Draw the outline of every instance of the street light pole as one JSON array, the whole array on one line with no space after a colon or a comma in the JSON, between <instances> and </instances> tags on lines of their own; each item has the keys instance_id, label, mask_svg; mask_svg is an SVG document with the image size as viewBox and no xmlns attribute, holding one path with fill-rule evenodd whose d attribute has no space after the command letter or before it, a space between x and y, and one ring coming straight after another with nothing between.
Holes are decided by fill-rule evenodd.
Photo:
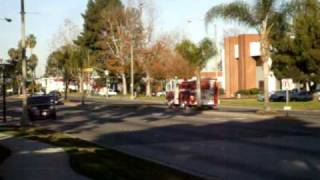
<instances>
[{"instance_id":1,"label":"street light pole","mask_svg":"<svg viewBox=\"0 0 320 180\"><path fill-rule=\"evenodd\" d=\"M27 99L26 80L26 48L25 29L25 15L24 0L21 0L21 13L20 11L21 17L21 35L22 53L22 92L23 96L22 103L23 112L22 113L22 117L20 123L22 126L26 125L28 121L27 106Z\"/></svg>"}]
</instances>

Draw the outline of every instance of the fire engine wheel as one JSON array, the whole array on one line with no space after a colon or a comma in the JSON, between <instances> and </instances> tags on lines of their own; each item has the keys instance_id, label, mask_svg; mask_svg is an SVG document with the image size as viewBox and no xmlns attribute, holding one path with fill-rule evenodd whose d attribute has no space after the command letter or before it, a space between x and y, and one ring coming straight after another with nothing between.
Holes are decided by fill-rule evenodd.
<instances>
[{"instance_id":1,"label":"fire engine wheel","mask_svg":"<svg viewBox=\"0 0 320 180\"><path fill-rule=\"evenodd\" d=\"M186 113L190 113L192 111L192 107L188 105L186 105L184 106L184 110Z\"/></svg>"}]
</instances>

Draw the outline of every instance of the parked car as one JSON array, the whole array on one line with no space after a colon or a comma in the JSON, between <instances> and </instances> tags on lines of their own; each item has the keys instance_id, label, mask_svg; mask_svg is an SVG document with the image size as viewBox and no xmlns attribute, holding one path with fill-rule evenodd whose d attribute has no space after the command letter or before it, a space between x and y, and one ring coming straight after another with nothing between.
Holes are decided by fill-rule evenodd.
<instances>
[{"instance_id":1,"label":"parked car","mask_svg":"<svg viewBox=\"0 0 320 180\"><path fill-rule=\"evenodd\" d=\"M106 88L101 88L98 92L97 94L103 96L107 95L106 94L106 90L107 92ZM112 89L108 89L108 95L111 96L116 96L117 94L117 92Z\"/></svg>"},{"instance_id":2,"label":"parked car","mask_svg":"<svg viewBox=\"0 0 320 180\"><path fill-rule=\"evenodd\" d=\"M290 100L293 101L309 101L313 100L313 95L309 92L305 91L302 91L298 92L294 92L290 94Z\"/></svg>"},{"instance_id":3,"label":"parked car","mask_svg":"<svg viewBox=\"0 0 320 180\"><path fill-rule=\"evenodd\" d=\"M51 97L56 105L59 105L64 104L62 96L60 92L58 91L52 91L47 95L51 96Z\"/></svg>"},{"instance_id":4,"label":"parked car","mask_svg":"<svg viewBox=\"0 0 320 180\"><path fill-rule=\"evenodd\" d=\"M317 89L313 94L314 98L320 101L320 89Z\"/></svg>"},{"instance_id":5,"label":"parked car","mask_svg":"<svg viewBox=\"0 0 320 180\"><path fill-rule=\"evenodd\" d=\"M278 102L279 101L286 101L286 91L277 91L270 96L270 101Z\"/></svg>"},{"instance_id":6,"label":"parked car","mask_svg":"<svg viewBox=\"0 0 320 180\"><path fill-rule=\"evenodd\" d=\"M164 91L160 91L156 93L156 95L157 97L166 96L166 92Z\"/></svg>"},{"instance_id":7,"label":"parked car","mask_svg":"<svg viewBox=\"0 0 320 180\"><path fill-rule=\"evenodd\" d=\"M56 118L56 109L54 101L51 96L46 95L44 96L32 96L28 97L27 102L28 114L31 120L46 119L50 118L51 119L55 120Z\"/></svg>"},{"instance_id":8,"label":"parked car","mask_svg":"<svg viewBox=\"0 0 320 180\"><path fill-rule=\"evenodd\" d=\"M257 96L257 100L260 102L264 102L264 95L262 94L258 94Z\"/></svg>"}]
</instances>

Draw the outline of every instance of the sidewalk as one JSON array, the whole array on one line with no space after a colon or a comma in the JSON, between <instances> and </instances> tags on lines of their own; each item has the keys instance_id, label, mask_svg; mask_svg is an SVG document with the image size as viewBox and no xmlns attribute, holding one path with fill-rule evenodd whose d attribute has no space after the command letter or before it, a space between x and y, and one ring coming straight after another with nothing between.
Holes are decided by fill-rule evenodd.
<instances>
[{"instance_id":1,"label":"sidewalk","mask_svg":"<svg viewBox=\"0 0 320 180\"><path fill-rule=\"evenodd\" d=\"M77 174L70 168L68 156L62 148L58 148L42 143L21 138L14 137L5 135L0 133L0 144L7 147L11 150L11 156L6 159L4 163L0 167L0 176L5 180L44 180L42 179L51 180L60 180L64 179L73 180L84 180L88 179Z\"/></svg>"}]
</instances>

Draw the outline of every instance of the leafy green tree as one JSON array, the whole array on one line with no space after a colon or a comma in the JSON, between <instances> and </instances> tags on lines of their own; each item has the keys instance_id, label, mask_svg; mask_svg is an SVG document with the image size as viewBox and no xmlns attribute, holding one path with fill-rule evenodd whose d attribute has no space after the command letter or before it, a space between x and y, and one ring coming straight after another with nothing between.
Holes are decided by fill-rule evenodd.
<instances>
[{"instance_id":1,"label":"leafy green tree","mask_svg":"<svg viewBox=\"0 0 320 180\"><path fill-rule=\"evenodd\" d=\"M91 50L92 52L96 51L100 49L98 45L99 36L103 27L102 21L101 12L106 9L112 10L113 8L122 7L122 4L120 0L89 0L87 5L87 9L84 14L82 14L83 19L84 17L84 24L83 31L76 41L75 41L78 46L84 47Z\"/></svg>"},{"instance_id":2,"label":"leafy green tree","mask_svg":"<svg viewBox=\"0 0 320 180\"><path fill-rule=\"evenodd\" d=\"M205 22L207 24L218 18L222 18L228 20L233 20L257 29L261 37L261 59L263 63L264 79L264 111L270 111L269 96L269 74L270 68L268 63L270 56L270 44L269 39L270 31L273 26L271 20L273 15L278 13L276 7L280 1L276 0L255 0L252 5L244 1L237 0L228 4L224 4L215 6L210 9L206 14Z\"/></svg>"},{"instance_id":3,"label":"leafy green tree","mask_svg":"<svg viewBox=\"0 0 320 180\"><path fill-rule=\"evenodd\" d=\"M201 71L205 66L210 58L216 55L218 53L214 44L210 39L206 38L200 42L198 46L189 40L184 40L180 43L177 45L176 50L187 60L189 64L195 68L195 74L197 77L197 96L198 104L200 107L201 103Z\"/></svg>"},{"instance_id":4,"label":"leafy green tree","mask_svg":"<svg viewBox=\"0 0 320 180\"><path fill-rule=\"evenodd\" d=\"M18 95L19 94L21 93L22 83L22 74L21 70L22 70L21 66L22 66L21 60L22 50L20 46L20 48L18 47L17 49L13 48L10 48L8 52L9 57L11 61L10 62L13 66L14 68L10 72L9 76L13 79L13 85L12 85L14 89L18 91Z\"/></svg>"},{"instance_id":5,"label":"leafy green tree","mask_svg":"<svg viewBox=\"0 0 320 180\"><path fill-rule=\"evenodd\" d=\"M99 37L104 31L104 27L102 15L102 11L107 10L112 10L123 6L120 0L89 0L87 6L85 13L81 15L84 19L83 31L74 43L80 48L82 52L85 52L87 58L86 59L91 61L86 64L90 64L103 69L105 65L104 58L104 53L101 53L102 49L99 43ZM83 82L83 79L80 81Z\"/></svg>"},{"instance_id":6,"label":"leafy green tree","mask_svg":"<svg viewBox=\"0 0 320 180\"><path fill-rule=\"evenodd\" d=\"M49 75L58 76L62 76L64 80L65 89L64 92L65 93L64 98L67 99L68 97L69 85L72 80L76 79L79 70L77 61L78 61L77 57L77 53L75 50L76 48L72 45L65 45L67 46L62 46L62 47L53 52L49 55L46 70L46 74Z\"/></svg>"},{"instance_id":7,"label":"leafy green tree","mask_svg":"<svg viewBox=\"0 0 320 180\"><path fill-rule=\"evenodd\" d=\"M287 16L283 15L276 17L274 20L279 28L274 28L271 32L271 37L273 66L273 70L278 79L287 78L291 78L296 82L304 84L309 83L311 86L311 82L320 83L320 21L319 23L320 15L320 3L316 0L297 0L291 2L288 7L288 12L291 12ZM310 89L316 88L314 87Z\"/></svg>"}]
</instances>

